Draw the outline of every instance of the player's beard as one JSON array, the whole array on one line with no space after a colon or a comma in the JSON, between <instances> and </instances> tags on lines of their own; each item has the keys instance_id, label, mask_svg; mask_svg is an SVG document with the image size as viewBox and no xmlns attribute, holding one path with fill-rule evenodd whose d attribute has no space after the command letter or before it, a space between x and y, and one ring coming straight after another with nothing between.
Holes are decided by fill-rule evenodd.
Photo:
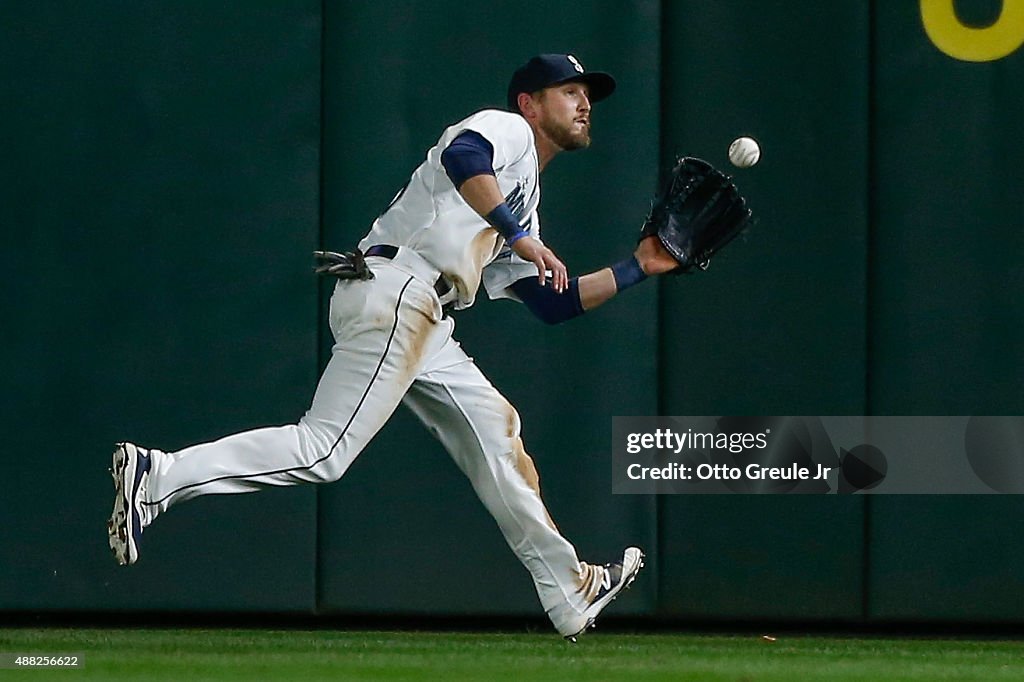
<instances>
[{"instance_id":1,"label":"player's beard","mask_svg":"<svg viewBox=\"0 0 1024 682\"><path fill-rule=\"evenodd\" d=\"M542 124L542 128L551 141L563 150L568 151L587 148L591 145L590 128L589 123L579 127L575 120L566 125L560 124L549 119Z\"/></svg>"}]
</instances>

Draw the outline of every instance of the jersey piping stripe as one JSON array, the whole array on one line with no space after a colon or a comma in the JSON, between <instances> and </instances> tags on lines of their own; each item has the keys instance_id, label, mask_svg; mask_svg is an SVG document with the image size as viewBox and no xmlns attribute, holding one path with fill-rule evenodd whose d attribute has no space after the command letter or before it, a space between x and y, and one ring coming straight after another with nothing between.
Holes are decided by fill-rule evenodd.
<instances>
[{"instance_id":1,"label":"jersey piping stripe","mask_svg":"<svg viewBox=\"0 0 1024 682\"><path fill-rule=\"evenodd\" d=\"M401 290L395 309L395 319L382 355L368 384L345 426L326 454L309 465L294 467L259 473L223 476L183 486L165 495L161 499L151 502L142 502L143 505L150 506L160 504L172 496L182 491L220 481L234 479L245 479L311 469L331 457L360 410L382 367L391 345L397 329L399 309L406 290L414 278L410 277Z\"/></svg>"}]
</instances>

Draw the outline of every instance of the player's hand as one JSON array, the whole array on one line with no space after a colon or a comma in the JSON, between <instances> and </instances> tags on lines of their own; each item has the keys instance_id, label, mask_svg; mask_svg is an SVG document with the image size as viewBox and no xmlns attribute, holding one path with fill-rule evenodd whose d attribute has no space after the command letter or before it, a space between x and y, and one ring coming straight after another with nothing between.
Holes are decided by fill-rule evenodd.
<instances>
[{"instance_id":1,"label":"player's hand","mask_svg":"<svg viewBox=\"0 0 1024 682\"><path fill-rule=\"evenodd\" d=\"M524 237L514 242L511 248L518 255L524 259L532 262L537 266L539 282L543 287L545 283L547 270L551 269L551 286L557 292L562 294L568 287L568 277L567 268L557 256L552 251L537 240L531 237Z\"/></svg>"},{"instance_id":2,"label":"player's hand","mask_svg":"<svg viewBox=\"0 0 1024 682\"><path fill-rule=\"evenodd\" d=\"M680 264L664 247L656 235L651 235L641 240L634 253L640 266L647 275L655 275L667 273L677 268Z\"/></svg>"}]
</instances>

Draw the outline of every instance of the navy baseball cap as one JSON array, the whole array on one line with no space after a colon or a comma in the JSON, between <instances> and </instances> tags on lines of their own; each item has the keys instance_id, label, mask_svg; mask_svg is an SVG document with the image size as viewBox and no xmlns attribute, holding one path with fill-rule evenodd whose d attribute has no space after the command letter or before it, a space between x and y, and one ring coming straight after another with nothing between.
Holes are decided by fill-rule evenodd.
<instances>
[{"instance_id":1,"label":"navy baseball cap","mask_svg":"<svg viewBox=\"0 0 1024 682\"><path fill-rule=\"evenodd\" d=\"M551 86L571 81L579 81L588 85L590 91L589 98L591 102L596 102L604 99L613 93L617 84L611 75L601 72L587 72L577 58L570 54L543 54L534 57L515 71L509 83L507 101L509 110L518 112L518 95L523 92L532 93Z\"/></svg>"}]
</instances>

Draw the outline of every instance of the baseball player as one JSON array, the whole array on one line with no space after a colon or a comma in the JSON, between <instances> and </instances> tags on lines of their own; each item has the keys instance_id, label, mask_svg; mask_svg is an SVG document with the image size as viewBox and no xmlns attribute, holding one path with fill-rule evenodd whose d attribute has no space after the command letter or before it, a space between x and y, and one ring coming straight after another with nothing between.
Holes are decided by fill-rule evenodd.
<instances>
[{"instance_id":1,"label":"baseball player","mask_svg":"<svg viewBox=\"0 0 1024 682\"><path fill-rule=\"evenodd\" d=\"M325 263L319 271L339 277L331 300L329 321L336 343L308 411L297 424L252 430L172 453L119 443L112 458L116 497L108 526L110 546L121 565L137 562L143 530L174 505L201 495L250 492L265 487L337 481L400 404L404 402L444 445L497 522L513 552L530 572L543 608L560 634L573 641L591 625L603 608L631 583L644 563L642 550L630 546L616 560L604 565L583 562L552 521L540 496L537 471L520 438L520 417L511 404L496 390L452 336L454 322L450 312L472 306L482 281L489 297L519 300L546 323L559 323L591 310L626 288L678 265L655 238L643 238L635 252L617 265L571 279L564 264L539 237L540 173L558 153L590 146L591 104L612 95L616 81L606 73L588 72L573 55L545 54L533 58L514 73L508 88L508 110L482 110L448 128L353 253L317 253Z\"/></svg>"}]
</instances>

